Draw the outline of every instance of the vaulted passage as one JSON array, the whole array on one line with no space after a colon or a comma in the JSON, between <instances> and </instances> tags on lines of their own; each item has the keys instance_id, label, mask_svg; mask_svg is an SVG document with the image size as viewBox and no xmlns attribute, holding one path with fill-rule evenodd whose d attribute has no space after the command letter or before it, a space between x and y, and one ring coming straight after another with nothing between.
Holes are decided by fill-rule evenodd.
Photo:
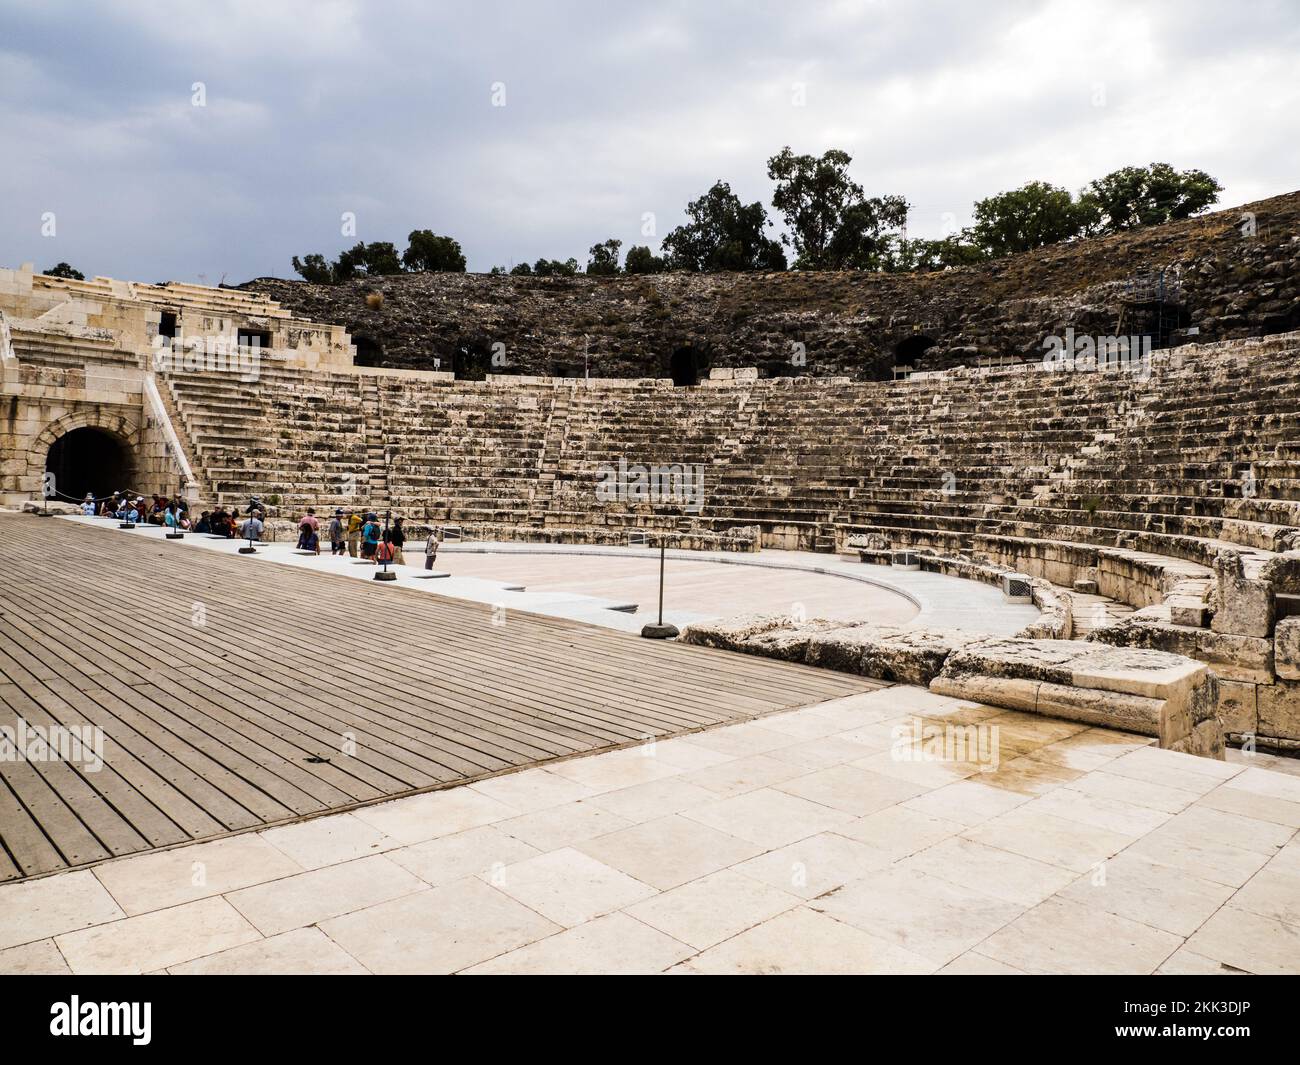
<instances>
[{"instance_id":1,"label":"vaulted passage","mask_svg":"<svg viewBox=\"0 0 1300 1065\"><path fill-rule=\"evenodd\" d=\"M690 347L683 347L674 352L671 359L670 373L675 386L694 386L698 384L699 374L699 361L696 351Z\"/></svg>"},{"instance_id":2,"label":"vaulted passage","mask_svg":"<svg viewBox=\"0 0 1300 1065\"><path fill-rule=\"evenodd\" d=\"M98 428L85 427L70 431L51 445L46 462L46 473L53 475L53 488L59 498L69 501L80 501L88 492L99 498L124 489L137 489L132 482L134 473L131 451L116 435Z\"/></svg>"}]
</instances>

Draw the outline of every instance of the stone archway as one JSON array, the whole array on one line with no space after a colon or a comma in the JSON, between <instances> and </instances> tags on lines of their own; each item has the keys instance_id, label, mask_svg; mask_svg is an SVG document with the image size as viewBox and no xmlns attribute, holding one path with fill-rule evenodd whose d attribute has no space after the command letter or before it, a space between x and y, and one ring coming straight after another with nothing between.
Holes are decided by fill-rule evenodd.
<instances>
[{"instance_id":1,"label":"stone archway","mask_svg":"<svg viewBox=\"0 0 1300 1065\"><path fill-rule=\"evenodd\" d=\"M34 439L27 457L27 471L22 488L34 499L44 495L44 479L47 471L55 473L56 498L66 502L77 502L89 490L99 497L124 489L135 490L140 471L136 448L140 430L138 424L124 415L94 409L62 416L49 424ZM111 477L123 483L111 483Z\"/></svg>"}]
</instances>

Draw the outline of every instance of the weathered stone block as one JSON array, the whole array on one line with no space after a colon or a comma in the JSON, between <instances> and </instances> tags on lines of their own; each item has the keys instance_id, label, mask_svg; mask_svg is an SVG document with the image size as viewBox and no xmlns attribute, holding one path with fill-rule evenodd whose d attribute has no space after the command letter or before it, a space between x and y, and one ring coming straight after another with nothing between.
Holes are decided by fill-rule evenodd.
<instances>
[{"instance_id":1,"label":"weathered stone block","mask_svg":"<svg viewBox=\"0 0 1300 1065\"><path fill-rule=\"evenodd\" d=\"M1300 740L1300 683L1291 681L1279 680L1274 685L1260 686L1257 690L1258 716L1258 735L1264 738L1273 737L1292 740Z\"/></svg>"},{"instance_id":2,"label":"weathered stone block","mask_svg":"<svg viewBox=\"0 0 1300 1065\"><path fill-rule=\"evenodd\" d=\"M1218 714L1223 728L1226 733L1237 735L1256 732L1258 725L1257 698L1257 685L1229 680L1219 679L1218 684L1219 695Z\"/></svg>"},{"instance_id":3,"label":"weathered stone block","mask_svg":"<svg viewBox=\"0 0 1300 1065\"><path fill-rule=\"evenodd\" d=\"M1287 617L1276 623L1274 639L1274 666L1278 677L1290 680L1300 680L1300 617Z\"/></svg>"},{"instance_id":4,"label":"weathered stone block","mask_svg":"<svg viewBox=\"0 0 1300 1065\"><path fill-rule=\"evenodd\" d=\"M1256 579L1246 576L1241 557L1234 552L1222 551L1215 559L1214 569L1217 583L1215 592L1216 610L1210 626L1214 632L1266 638L1271 633L1274 619L1273 588L1267 580Z\"/></svg>"}]
</instances>

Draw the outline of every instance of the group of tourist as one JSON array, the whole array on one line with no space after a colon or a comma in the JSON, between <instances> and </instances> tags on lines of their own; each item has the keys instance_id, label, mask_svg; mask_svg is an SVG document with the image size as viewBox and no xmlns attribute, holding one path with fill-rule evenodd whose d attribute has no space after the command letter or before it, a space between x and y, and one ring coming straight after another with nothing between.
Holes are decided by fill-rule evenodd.
<instances>
[{"instance_id":1,"label":"group of tourist","mask_svg":"<svg viewBox=\"0 0 1300 1065\"><path fill-rule=\"evenodd\" d=\"M191 528L188 504L180 495L155 494L150 499L125 492L119 492L97 501L91 492L87 494L81 506L82 513L87 516L113 517L126 522L139 522L164 526L173 531L185 531Z\"/></svg>"},{"instance_id":2,"label":"group of tourist","mask_svg":"<svg viewBox=\"0 0 1300 1065\"><path fill-rule=\"evenodd\" d=\"M397 516L389 526L381 526L376 512L360 514L350 509L337 508L327 527L332 556L347 555L365 562L402 565L406 564L404 550L406 538L403 518ZM320 553L320 524L313 507L308 509L299 523L298 549ZM426 548L426 568L431 568L437 549L436 535L431 532Z\"/></svg>"},{"instance_id":3,"label":"group of tourist","mask_svg":"<svg viewBox=\"0 0 1300 1065\"><path fill-rule=\"evenodd\" d=\"M265 528L265 509L258 497L253 497L243 513L219 507L212 511L203 511L195 522L191 522L188 504L179 496L154 495L151 500L120 491L98 503L89 492L81 508L87 516L115 517L124 521L162 525L172 530L260 541ZM332 556L348 556L373 564L406 565L404 518L395 517L390 525L382 526L376 513L337 508L326 529ZM315 509L309 507L299 522L297 549L321 554L321 528ZM437 554L438 538L432 529L424 546L425 569L432 569Z\"/></svg>"}]
</instances>

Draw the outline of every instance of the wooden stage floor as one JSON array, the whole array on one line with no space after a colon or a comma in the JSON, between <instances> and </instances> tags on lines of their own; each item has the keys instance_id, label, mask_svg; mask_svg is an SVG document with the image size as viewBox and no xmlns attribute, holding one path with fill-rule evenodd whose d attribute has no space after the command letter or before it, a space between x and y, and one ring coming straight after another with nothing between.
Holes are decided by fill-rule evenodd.
<instances>
[{"instance_id":1,"label":"wooden stage floor","mask_svg":"<svg viewBox=\"0 0 1300 1065\"><path fill-rule=\"evenodd\" d=\"M241 558L173 543L51 518L0 514L0 726L33 730L91 726L103 731L103 766L82 760L0 759L0 882L283 822L565 757L688 731L878 688L876 682L799 665L656 641L558 619L512 612L495 625L492 608L407 589Z\"/></svg>"}]
</instances>

